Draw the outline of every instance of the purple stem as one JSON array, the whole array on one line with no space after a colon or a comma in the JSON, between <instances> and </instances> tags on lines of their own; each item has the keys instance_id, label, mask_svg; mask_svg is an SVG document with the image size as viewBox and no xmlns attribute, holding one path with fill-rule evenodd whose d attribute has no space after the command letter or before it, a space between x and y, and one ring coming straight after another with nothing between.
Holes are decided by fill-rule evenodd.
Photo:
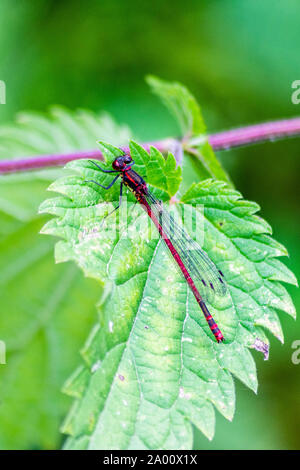
<instances>
[{"instance_id":1,"label":"purple stem","mask_svg":"<svg viewBox=\"0 0 300 470\"><path fill-rule=\"evenodd\" d=\"M291 136L295 136L300 134L300 118L292 118L284 120L275 121L243 127L210 135L209 140L214 150L226 150L232 148L264 141L283 138Z\"/></svg>"},{"instance_id":2,"label":"purple stem","mask_svg":"<svg viewBox=\"0 0 300 470\"><path fill-rule=\"evenodd\" d=\"M96 159L103 160L104 158L102 152L97 149L93 149L95 150L79 151L73 153L53 154L49 154L13 160L0 160L0 174L21 171L25 171L48 167L60 166L65 164L70 161L78 159ZM164 153L171 149L176 139L166 139L164 140L142 144L144 148L148 151L150 150L150 146L155 146L160 152ZM129 151L129 147L120 147L120 149L128 153Z\"/></svg>"},{"instance_id":3,"label":"purple stem","mask_svg":"<svg viewBox=\"0 0 300 470\"><path fill-rule=\"evenodd\" d=\"M226 131L209 135L208 139L214 150L226 150L232 148L264 141L283 138L300 134L300 118L293 118L291 119L269 122ZM84 158L104 159L100 150L96 150L82 151L73 153L44 155L22 159L12 160L4 160L0 161L0 173L5 173L35 169L47 167L63 165L72 160ZM148 152L150 145L154 146L163 153L168 151L172 151L178 142L175 139L169 138L159 141L143 144L143 146ZM128 152L128 147L121 147L124 151Z\"/></svg>"}]
</instances>

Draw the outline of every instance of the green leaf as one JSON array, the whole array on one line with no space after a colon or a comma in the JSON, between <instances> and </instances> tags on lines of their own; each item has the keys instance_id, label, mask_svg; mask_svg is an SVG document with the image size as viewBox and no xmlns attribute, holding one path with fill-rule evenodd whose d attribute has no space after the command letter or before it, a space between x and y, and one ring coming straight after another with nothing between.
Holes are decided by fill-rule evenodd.
<instances>
[{"instance_id":1,"label":"green leaf","mask_svg":"<svg viewBox=\"0 0 300 470\"><path fill-rule=\"evenodd\" d=\"M6 342L7 350L6 365L0 365L1 404L0 409L0 449L55 448L59 447L62 439L59 427L70 405L70 399L61 393L61 387L79 360L78 352L95 321L95 304L101 292L99 284L85 278L75 265L53 266L53 240L37 233L46 221L45 216L37 216L38 206L46 196L46 189L50 182L63 174L63 169L46 170L0 176L0 294L1 300L0 339ZM23 156L65 152L96 148L96 140L102 138L123 144L128 140L129 133L126 127L119 127L106 115L96 115L90 112L80 111L75 113L53 107L49 116L32 113L19 114L16 124L0 126L0 158L19 158Z\"/></svg>"},{"instance_id":2,"label":"green leaf","mask_svg":"<svg viewBox=\"0 0 300 470\"><path fill-rule=\"evenodd\" d=\"M147 76L146 80L155 94L159 96L177 120L184 137L189 136L203 134L206 130L200 107L196 100L186 87L179 83L165 81L154 76Z\"/></svg>"},{"instance_id":3,"label":"green leaf","mask_svg":"<svg viewBox=\"0 0 300 470\"><path fill-rule=\"evenodd\" d=\"M137 172L143 172L146 180L151 182L153 186L160 189L170 197L176 194L179 188L181 181L181 168L176 166L176 161L173 155L169 154L165 159L162 155L155 147L150 147L150 154L147 153L145 149L132 140L130 143L130 153L135 163L135 168ZM103 154L106 158L106 166L110 167L115 158L120 155L120 150L116 147L114 147L103 142L99 141L98 143Z\"/></svg>"},{"instance_id":4,"label":"green leaf","mask_svg":"<svg viewBox=\"0 0 300 470\"><path fill-rule=\"evenodd\" d=\"M232 185L231 180L214 153L208 141L206 130L200 107L196 100L186 87L179 83L175 82L168 82L153 76L148 76L146 79L153 92L159 96L177 120L182 132L183 140L183 148L186 152L185 158L197 159L197 165L194 171L196 170L200 178L212 178L224 181Z\"/></svg>"},{"instance_id":5,"label":"green leaf","mask_svg":"<svg viewBox=\"0 0 300 470\"><path fill-rule=\"evenodd\" d=\"M60 391L63 382L78 362L78 349L84 340L95 319L95 302L99 294L99 288L81 275L76 266L68 265L53 267L52 243L37 234L42 222L41 218L25 225L6 240L0 243L1 269L0 291L2 312L0 323L1 339L6 341L7 349L6 365L0 368L1 394L0 423L1 421L0 444L1 449L48 448L58 448L61 439L57 430L69 406L69 401Z\"/></svg>"},{"instance_id":6,"label":"green leaf","mask_svg":"<svg viewBox=\"0 0 300 470\"><path fill-rule=\"evenodd\" d=\"M208 141L207 137L199 139L198 145L195 138L194 142L190 141L186 144L187 152L189 152L191 156L190 158L196 158L201 165L208 178L211 177L217 180L221 180L227 183L232 187L232 183L228 174L221 164Z\"/></svg>"},{"instance_id":7,"label":"green leaf","mask_svg":"<svg viewBox=\"0 0 300 470\"><path fill-rule=\"evenodd\" d=\"M40 210L56 216L44 226L43 232L61 237L56 246L56 261L74 260L83 270L85 275L94 277L105 285L101 306L100 322L93 330L82 352L83 363L66 384L65 391L77 399L62 429L70 436L66 444L67 449L186 449L192 447L192 422L210 439L214 436L215 408L228 419L233 419L235 404L233 375L253 390L257 389L256 367L249 349L255 347L258 341L268 343L264 329L283 339L278 314L278 309L294 316L294 307L281 281L295 283L294 275L275 258L286 254L283 247L272 239L270 226L256 214L259 208L257 204L242 199L241 195L223 182L207 180L192 186L177 203L167 204L178 182L179 175L168 174L164 169L169 165L174 169L173 160L163 165L162 155L152 149L149 156L138 144L131 142L130 146L140 173L147 176L147 183L156 195L161 192L161 185L170 189L164 203L169 210L175 206L177 217L181 217L182 207L195 214L197 221L202 221L204 229L204 249L227 278L231 300L208 305L227 340L226 345L216 343L194 298L167 252L163 242L159 237L153 237L147 216L138 204L125 207L125 221L119 213L119 229L114 233L114 219L109 217L102 225L103 216L113 207L108 201L118 201L118 188L113 187L111 193L94 184L83 182L92 178L102 184L107 184L113 177L98 171L85 161L71 162L66 168L76 170L77 175L64 177L55 183L55 190L63 195L44 202ZM118 150L101 142L101 147L107 158L113 158Z\"/></svg>"}]
</instances>

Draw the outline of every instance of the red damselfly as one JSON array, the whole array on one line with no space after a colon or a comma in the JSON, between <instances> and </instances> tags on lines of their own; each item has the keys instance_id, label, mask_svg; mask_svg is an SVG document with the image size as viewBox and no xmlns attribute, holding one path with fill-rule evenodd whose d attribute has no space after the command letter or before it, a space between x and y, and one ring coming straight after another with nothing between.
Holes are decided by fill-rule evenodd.
<instances>
[{"instance_id":1,"label":"red damselfly","mask_svg":"<svg viewBox=\"0 0 300 470\"><path fill-rule=\"evenodd\" d=\"M160 235L164 241L178 267L186 280L209 325L211 331L218 342L224 341L224 337L213 318L208 309L205 301L211 302L215 295L223 296L227 293L227 288L223 273L219 270L210 258L188 234L184 229L177 224L169 212L165 210L161 201L157 200L150 191L144 179L136 172L131 168L135 164L130 155L124 154L115 159L112 164L112 170L107 170L102 168L94 161L90 160L99 170L105 173L118 173L108 186L104 186L94 180L89 180L86 182L92 182L107 190L111 188L120 176L121 178L119 203L114 211L120 207L122 200L122 195L123 185L127 186L133 193L138 201L149 216L157 228Z\"/></svg>"}]
</instances>

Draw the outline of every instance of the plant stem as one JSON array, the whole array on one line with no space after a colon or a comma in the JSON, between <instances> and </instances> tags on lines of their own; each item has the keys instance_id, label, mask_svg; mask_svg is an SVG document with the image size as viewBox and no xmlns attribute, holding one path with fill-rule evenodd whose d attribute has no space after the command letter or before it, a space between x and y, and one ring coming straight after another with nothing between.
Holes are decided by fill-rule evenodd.
<instances>
[{"instance_id":1,"label":"plant stem","mask_svg":"<svg viewBox=\"0 0 300 470\"><path fill-rule=\"evenodd\" d=\"M300 118L293 118L284 120L274 121L243 127L210 135L209 140L214 150L226 150L235 147L252 144L269 140L273 141L273 140L300 135Z\"/></svg>"},{"instance_id":2,"label":"plant stem","mask_svg":"<svg viewBox=\"0 0 300 470\"><path fill-rule=\"evenodd\" d=\"M252 144L269 140L281 139L287 137L300 135L300 118L291 118L291 119L275 121L254 125L244 127L218 133L208 135L208 139L214 150L227 150L234 147ZM52 154L13 160L4 160L0 161L0 173L5 173L30 170L63 165L72 160L85 158L104 159L100 150L93 150L83 151L65 154ZM142 144L148 152L150 145L154 146L163 153L175 150L179 140L168 138L164 140ZM128 147L121 147L125 152L129 151Z\"/></svg>"},{"instance_id":3,"label":"plant stem","mask_svg":"<svg viewBox=\"0 0 300 470\"><path fill-rule=\"evenodd\" d=\"M95 159L104 160L103 155L101 151L97 149L93 149L95 150L79 151L71 153L57 154L47 154L15 160L0 160L0 173L8 173L20 171L25 171L49 167L61 166L72 160L81 159ZM160 152L165 153L171 149L175 139L168 138L160 141L142 144L145 149L149 152L150 146L155 146ZM119 148L125 152L129 153L129 147L121 147Z\"/></svg>"}]
</instances>

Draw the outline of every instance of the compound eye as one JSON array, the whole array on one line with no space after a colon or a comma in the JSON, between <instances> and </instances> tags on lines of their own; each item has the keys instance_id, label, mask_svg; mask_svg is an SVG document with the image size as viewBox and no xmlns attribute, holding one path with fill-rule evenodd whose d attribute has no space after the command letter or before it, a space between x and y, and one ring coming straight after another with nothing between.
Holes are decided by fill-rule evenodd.
<instances>
[{"instance_id":1,"label":"compound eye","mask_svg":"<svg viewBox=\"0 0 300 470\"><path fill-rule=\"evenodd\" d=\"M115 160L112 165L115 170L116 168L116 170L120 169L120 165L118 160Z\"/></svg>"},{"instance_id":2,"label":"compound eye","mask_svg":"<svg viewBox=\"0 0 300 470\"><path fill-rule=\"evenodd\" d=\"M132 158L128 155L126 155L124 159L124 162L127 164L131 162L132 160Z\"/></svg>"}]
</instances>

